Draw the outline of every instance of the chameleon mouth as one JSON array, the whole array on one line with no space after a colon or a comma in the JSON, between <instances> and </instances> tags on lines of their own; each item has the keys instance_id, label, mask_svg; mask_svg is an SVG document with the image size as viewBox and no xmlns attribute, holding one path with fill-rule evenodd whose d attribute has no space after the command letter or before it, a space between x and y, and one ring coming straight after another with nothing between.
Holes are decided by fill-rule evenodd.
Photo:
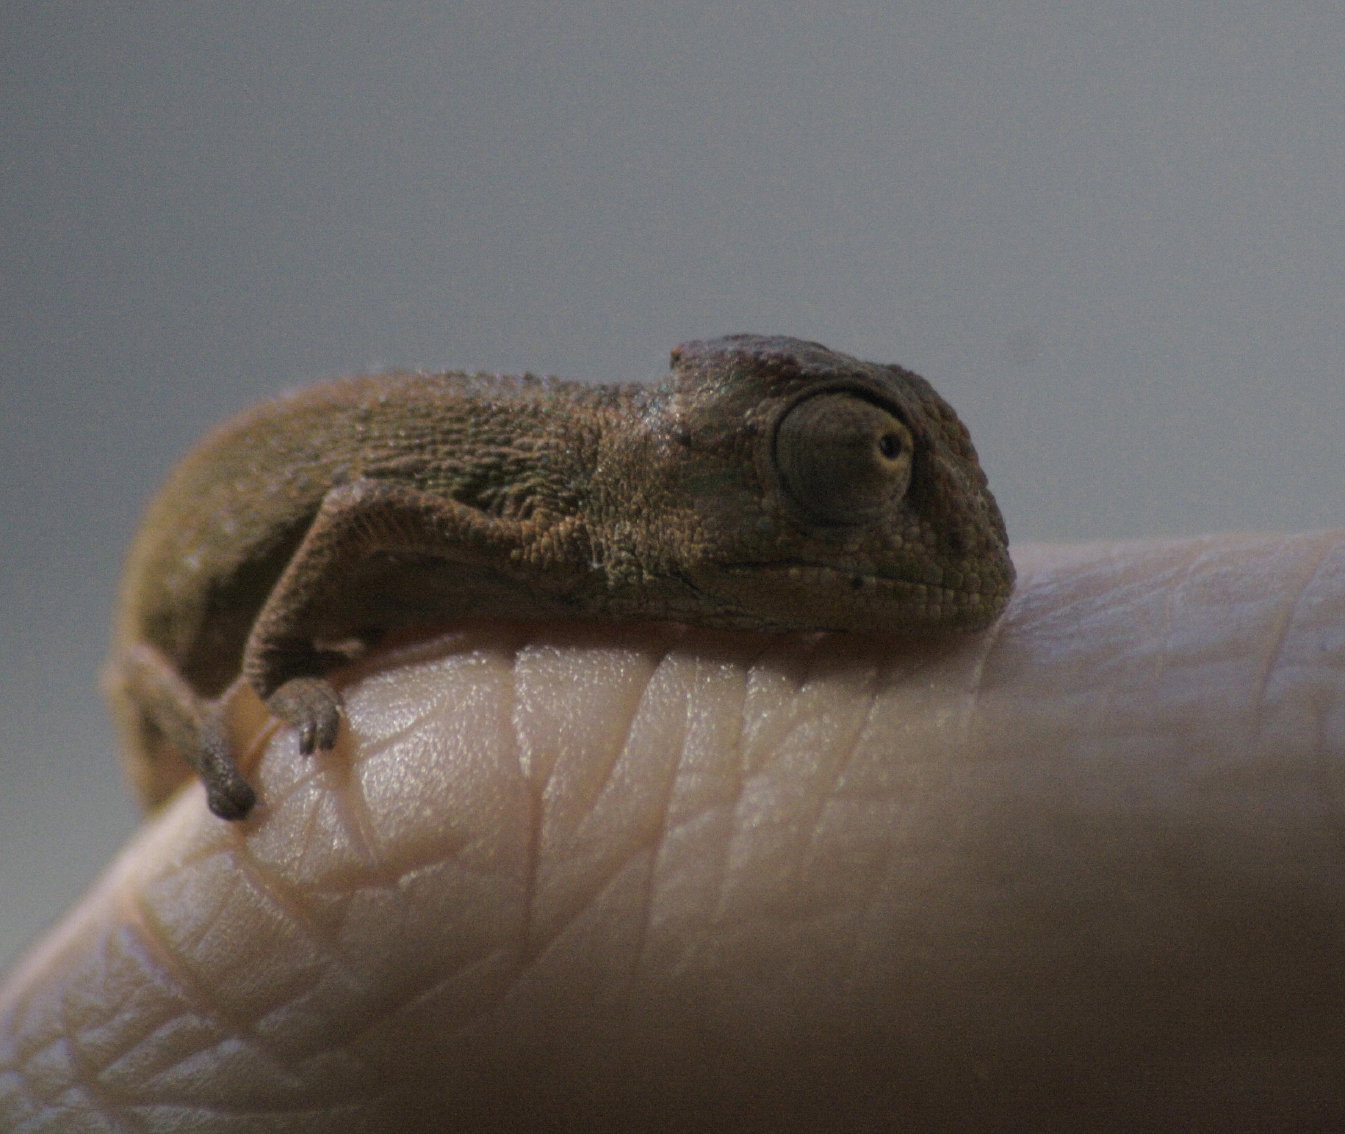
<instances>
[{"instance_id":1,"label":"chameleon mouth","mask_svg":"<svg viewBox=\"0 0 1345 1134\"><path fill-rule=\"evenodd\" d=\"M770 562L733 565L724 569L725 582L730 578L737 603L795 625L813 624L817 628L883 631L899 627L924 626L975 629L988 625L1002 611L1012 589L1013 574L1011 566L1004 577L991 579L972 577L959 586L898 578L815 564Z\"/></svg>"},{"instance_id":2,"label":"chameleon mouth","mask_svg":"<svg viewBox=\"0 0 1345 1134\"><path fill-rule=\"evenodd\" d=\"M991 585L972 585L956 586L872 574L824 565L804 563L755 563L735 565L727 570L736 575L766 577L788 582L791 586L824 587L833 594L839 587L858 595L872 594L876 597L900 596L911 600L930 603L979 605L1003 601L1012 590L1012 575Z\"/></svg>"}]
</instances>

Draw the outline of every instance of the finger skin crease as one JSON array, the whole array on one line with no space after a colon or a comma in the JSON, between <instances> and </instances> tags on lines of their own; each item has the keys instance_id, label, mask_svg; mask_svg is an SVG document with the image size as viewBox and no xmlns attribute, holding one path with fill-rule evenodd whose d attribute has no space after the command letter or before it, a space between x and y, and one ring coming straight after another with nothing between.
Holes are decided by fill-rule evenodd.
<instances>
[{"instance_id":1,"label":"finger skin crease","mask_svg":"<svg viewBox=\"0 0 1345 1134\"><path fill-rule=\"evenodd\" d=\"M538 910L539 863L543 857L547 823L546 800L554 766L547 770L546 779L531 792L535 811L530 837L533 847L529 855L529 871L520 960L520 977L541 962L564 936L567 929L595 907L620 877L644 859L647 894L658 846L665 836L669 787L657 805L658 816L646 832L626 841L614 835L609 844L617 848L604 856L604 864L582 884L582 892L564 895L565 913L558 918L554 914L543 928ZM637 720L647 708L651 687L668 660L670 651L666 650L641 666L642 674L638 692L625 701L621 724L608 734L621 739L604 754L593 751L592 756L604 755L600 775L595 778L587 814L579 820L603 823L602 817L594 814L608 790L616 786L617 771L636 756L629 749ZM527 742L525 732L516 731L516 742L522 748ZM643 946L643 928L634 954L638 955Z\"/></svg>"},{"instance_id":2,"label":"finger skin crease","mask_svg":"<svg viewBox=\"0 0 1345 1134\"><path fill-rule=\"evenodd\" d=\"M186 1010L202 1020L211 1020L218 1034L212 1045L218 1047L233 1039L265 1054L270 1065L280 1071L286 1062L275 1047L256 1033L252 1022L245 1020L229 1010L230 999L214 996L204 989L196 975L179 952L168 946L169 936L142 894L136 894L127 904L129 926L137 930L134 940L145 949L144 968L151 983L162 993L166 991L184 1005ZM178 1055L176 1063L197 1055L198 1051Z\"/></svg>"},{"instance_id":3,"label":"finger skin crease","mask_svg":"<svg viewBox=\"0 0 1345 1134\"><path fill-rule=\"evenodd\" d=\"M779 714L769 732L749 727L738 766L739 772L729 825L729 837L724 848L711 924L720 924L731 916L735 876L744 862L753 856L753 842L763 833L752 815L759 803L753 787L771 782L774 771L773 764L779 754L790 750L792 741L799 731L799 714L793 707ZM817 638L803 645L800 654L789 668L792 689L791 706L796 706L815 676ZM770 666L769 659L763 659L762 666Z\"/></svg>"},{"instance_id":4,"label":"finger skin crease","mask_svg":"<svg viewBox=\"0 0 1345 1134\"><path fill-rule=\"evenodd\" d=\"M537 782L530 764L530 755L519 680L521 648L516 645L507 670L509 717L507 733L512 747L512 754L521 782L525 785L529 812L527 819L527 841L524 853L522 888L522 920L520 928L520 948L525 950L532 936L540 882L542 848L545 783L550 770Z\"/></svg>"},{"instance_id":5,"label":"finger skin crease","mask_svg":"<svg viewBox=\"0 0 1345 1134\"><path fill-rule=\"evenodd\" d=\"M879 674L876 666L866 667L861 712L846 711L852 722L846 725L844 737L837 737L830 742L834 754L827 762L824 784L820 776L814 792L815 802L810 814L800 817L800 830L806 832L806 841L802 848L794 868L795 873L806 870L817 856L818 841L822 833L822 817L832 808L845 803L840 787L846 773L850 769L864 737L870 734L878 701Z\"/></svg>"},{"instance_id":6,"label":"finger skin crease","mask_svg":"<svg viewBox=\"0 0 1345 1134\"><path fill-rule=\"evenodd\" d=\"M328 931L318 924L293 892L293 888L251 854L242 851L234 857L239 876L238 884L246 884L278 912L285 923L316 955L320 961L318 968L337 975L352 989L359 989L364 982L349 965Z\"/></svg>"},{"instance_id":7,"label":"finger skin crease","mask_svg":"<svg viewBox=\"0 0 1345 1134\"><path fill-rule=\"evenodd\" d=\"M141 1035L126 1035L126 1027L138 1018L115 1002L91 1020L74 1019L75 1004L68 999L61 1004L58 1034L23 1053L14 1061L15 1074L6 1077L19 1085L29 1104L24 1110L36 1123L44 1108L67 1119L73 1114L88 1114L118 1130L136 1131L162 1127L136 1115L163 1106L162 1097L151 1103L130 1097L118 1080L140 1084L139 1095L166 1073L210 1050L238 1042L262 1053L277 1072L284 1066L276 1051L241 1020L229 1017L224 1005L204 992L190 971L167 946L152 913L138 899L120 903L125 925L118 936L123 956L137 966L162 1008L155 1016L141 1015ZM210 1022L211 1044L186 1052L174 1051L171 1059L155 1069L147 1069L145 1060L182 1042L181 1030L164 1043L163 1039L185 1015ZM58 1078L59 1095L47 1098L42 1091L44 1054L59 1047L70 1069ZM100 1037L102 1046L115 1045L116 1054L93 1057L81 1036Z\"/></svg>"},{"instance_id":8,"label":"finger skin crease","mask_svg":"<svg viewBox=\"0 0 1345 1134\"><path fill-rule=\"evenodd\" d=\"M656 805L656 816L651 822L649 833L643 844L632 848L632 858L644 855L645 865L639 908L634 927L635 937L629 976L635 977L644 966L660 870L670 834L671 815L679 774L684 767L689 733L687 718L692 706L685 700L678 722L678 735L670 742L672 750L680 754L662 780L660 793ZM664 650L649 674L639 699L625 723L624 733L625 739L619 760L631 761L639 758L630 748L639 707L645 704L655 675L668 664L669 651Z\"/></svg>"},{"instance_id":9,"label":"finger skin crease","mask_svg":"<svg viewBox=\"0 0 1345 1134\"><path fill-rule=\"evenodd\" d=\"M95 1114L112 1122L121 1130L136 1132L146 1129L127 1113L130 1107L126 1101L117 1097L117 1092L105 1089L101 1083L102 1071L97 1061L87 1058L78 1038L80 1028L71 1021L63 1021L65 1026L61 1036L54 1038L50 1046L60 1045L73 1074L63 1083L60 1095L42 1099L54 1115L62 1116L82 1111ZM25 1076L25 1083L32 1083L34 1076Z\"/></svg>"},{"instance_id":10,"label":"finger skin crease","mask_svg":"<svg viewBox=\"0 0 1345 1134\"><path fill-rule=\"evenodd\" d=\"M1313 719L1315 760L1313 767L1311 791L1316 798L1312 814L1308 819L1320 832L1338 861L1345 857L1345 800L1340 759L1345 700L1333 663L1338 651L1323 637L1322 620L1313 605L1336 600L1334 582L1344 570L1345 541L1317 536L1303 536L1301 542L1321 542L1316 555L1306 564L1296 585L1285 589L1273 631L1268 634L1252 718L1255 724L1252 742L1273 749L1279 742L1277 731L1284 712L1294 712L1293 702L1305 701Z\"/></svg>"},{"instance_id":11,"label":"finger skin crease","mask_svg":"<svg viewBox=\"0 0 1345 1134\"><path fill-rule=\"evenodd\" d=\"M731 849L729 839L716 837L713 816L720 813L724 829L731 829L733 817L746 789L748 749L750 742L749 712L751 675L761 665L765 652L746 658L730 695L736 698L731 715L734 730L723 738L721 773L714 784L706 785L706 771L690 765L696 756L692 749L691 700L684 700L677 736L669 741L677 756L669 776L658 822L644 905L641 911L640 940L632 968L632 976L648 971L653 964L651 936L658 903L674 900L668 896L676 887L678 873L686 868L675 860L694 853L697 871L707 878L702 890L710 895L709 908L718 911L725 900ZM695 840L695 849L689 852L680 842L684 833ZM711 796L688 803L686 796Z\"/></svg>"},{"instance_id":12,"label":"finger skin crease","mask_svg":"<svg viewBox=\"0 0 1345 1134\"><path fill-rule=\"evenodd\" d=\"M1260 741L1269 715L1265 711L1272 685L1284 659L1284 653L1299 622L1299 617L1325 564L1341 551L1340 544L1324 541L1320 551L1291 594L1286 592L1275 630L1268 643L1258 686L1258 697L1252 717L1257 723L1256 741Z\"/></svg>"},{"instance_id":13,"label":"finger skin crease","mask_svg":"<svg viewBox=\"0 0 1345 1134\"><path fill-rule=\"evenodd\" d=\"M970 731L972 717L979 703L987 673L992 671L991 661L999 644L1008 616L1001 616L983 632L977 642L976 654L970 666L965 694L963 698L957 735L958 740L965 739Z\"/></svg>"},{"instance_id":14,"label":"finger skin crease","mask_svg":"<svg viewBox=\"0 0 1345 1134\"><path fill-rule=\"evenodd\" d=\"M397 875L387 869L388 856L377 835L377 826L370 812L365 794L353 780L353 775L343 758L346 754L338 753L335 757L342 762L340 771L334 771L335 763L331 762L316 772L342 781L332 793L337 821L349 847L362 862L369 876L366 884L382 884L386 886L396 886Z\"/></svg>"}]
</instances>

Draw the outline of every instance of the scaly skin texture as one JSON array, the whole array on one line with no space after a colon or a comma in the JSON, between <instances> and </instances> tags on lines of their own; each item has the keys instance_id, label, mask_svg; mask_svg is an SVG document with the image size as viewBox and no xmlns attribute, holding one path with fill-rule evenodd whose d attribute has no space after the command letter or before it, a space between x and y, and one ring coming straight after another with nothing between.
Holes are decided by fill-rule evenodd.
<instances>
[{"instance_id":1,"label":"scaly skin texture","mask_svg":"<svg viewBox=\"0 0 1345 1134\"><path fill-rule=\"evenodd\" d=\"M965 428L925 379L898 367L866 363L803 340L740 335L677 347L668 379L657 385L594 386L526 376L390 374L336 382L258 407L214 432L179 466L152 505L129 556L106 688L124 733L132 776L146 805L156 806L188 776L186 761L205 781L210 809L229 820L247 816L256 797L239 771L223 720L231 697L250 684L274 715L297 727L303 753L333 747L341 717L341 697L325 676L395 630L465 617L668 620L771 632L973 630L989 625L1005 606L1014 578L1005 528Z\"/></svg>"}]
</instances>

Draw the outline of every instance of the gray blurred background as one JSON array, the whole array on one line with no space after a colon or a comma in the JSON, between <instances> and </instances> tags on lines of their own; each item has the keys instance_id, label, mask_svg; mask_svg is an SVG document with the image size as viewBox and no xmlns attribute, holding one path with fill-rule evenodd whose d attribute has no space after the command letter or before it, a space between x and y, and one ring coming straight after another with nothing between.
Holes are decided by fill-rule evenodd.
<instances>
[{"instance_id":1,"label":"gray blurred background","mask_svg":"<svg viewBox=\"0 0 1345 1134\"><path fill-rule=\"evenodd\" d=\"M222 416L281 389L346 372L395 366L546 371L599 380L657 377L678 340L744 330L802 335L863 357L906 364L933 380L969 422L1016 541L1341 525L1345 352L1345 6L1320 2L802 2L182 3L9 2L1 14L0 610L0 964L81 892L136 824L95 687L122 553L148 494L195 437Z\"/></svg>"}]
</instances>

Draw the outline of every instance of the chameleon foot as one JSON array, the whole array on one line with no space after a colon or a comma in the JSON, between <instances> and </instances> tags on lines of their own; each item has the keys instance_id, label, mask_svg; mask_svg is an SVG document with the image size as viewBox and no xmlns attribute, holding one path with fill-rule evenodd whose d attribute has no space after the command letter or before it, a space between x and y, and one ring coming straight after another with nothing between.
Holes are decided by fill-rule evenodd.
<instances>
[{"instance_id":1,"label":"chameleon foot","mask_svg":"<svg viewBox=\"0 0 1345 1134\"><path fill-rule=\"evenodd\" d=\"M328 750L334 746L339 729L342 713L342 703L340 695L328 681L315 677L301 677L289 680L266 699L266 707L275 716L299 729L299 751L305 755Z\"/></svg>"},{"instance_id":2,"label":"chameleon foot","mask_svg":"<svg viewBox=\"0 0 1345 1134\"><path fill-rule=\"evenodd\" d=\"M238 770L221 717L223 713L218 710L209 715L203 725L200 751L194 761L205 787L208 807L218 817L228 820L244 819L255 805L257 797L255 791Z\"/></svg>"},{"instance_id":3,"label":"chameleon foot","mask_svg":"<svg viewBox=\"0 0 1345 1134\"><path fill-rule=\"evenodd\" d=\"M256 791L241 776L231 783L223 784L206 781L207 804L211 812L220 818L227 820L239 820L245 818L251 811L256 801Z\"/></svg>"}]
</instances>

